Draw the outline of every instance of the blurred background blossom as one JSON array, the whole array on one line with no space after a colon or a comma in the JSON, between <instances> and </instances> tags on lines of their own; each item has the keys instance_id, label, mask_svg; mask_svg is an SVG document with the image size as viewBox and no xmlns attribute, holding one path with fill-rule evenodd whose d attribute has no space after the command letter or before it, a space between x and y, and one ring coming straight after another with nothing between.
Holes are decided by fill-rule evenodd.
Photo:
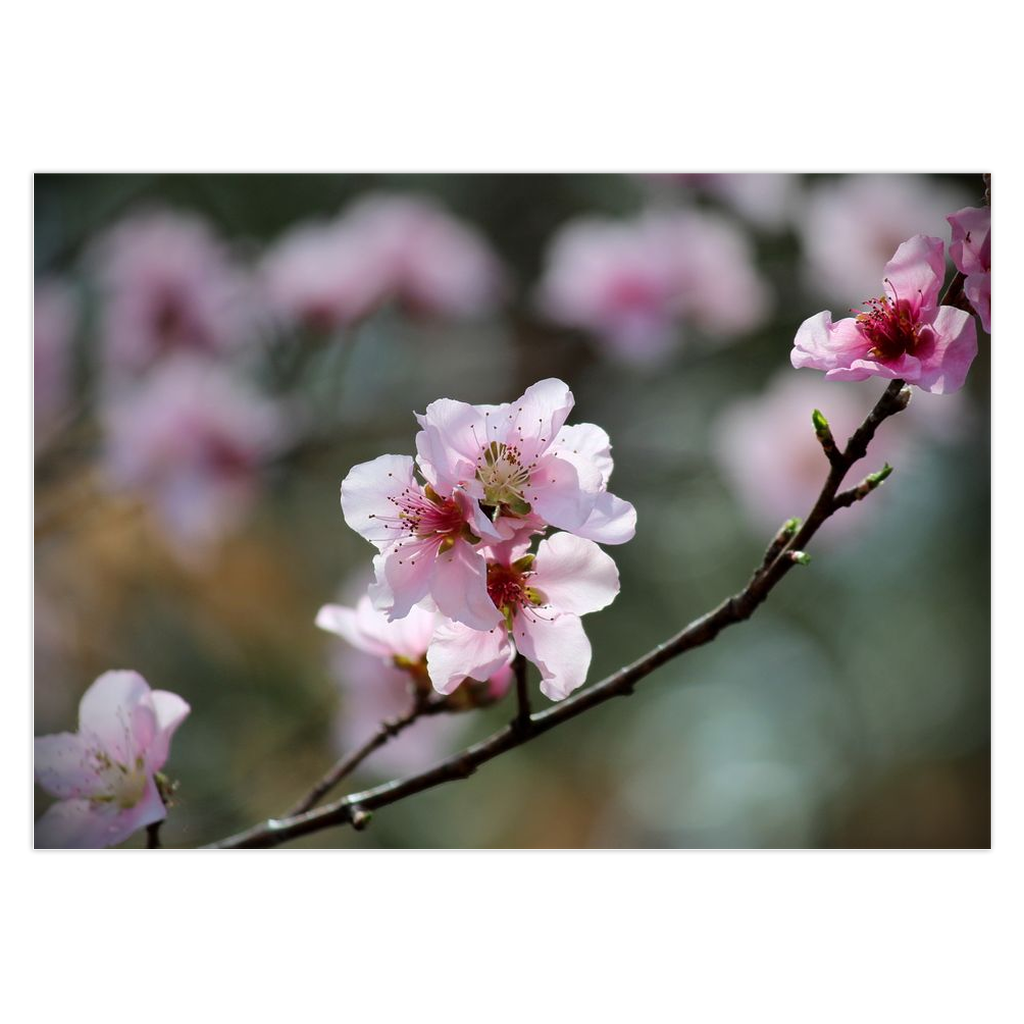
<instances>
[{"instance_id":1,"label":"blurred background blossom","mask_svg":"<svg viewBox=\"0 0 1024 1024\"><path fill-rule=\"evenodd\" d=\"M410 676L316 628L316 611L334 598L338 581L368 574L367 546L342 521L337 487L351 466L386 451L413 454L414 413L441 395L473 402L503 402L545 376L565 378L577 397L576 422L598 422L612 436L616 491L638 507L636 539L616 550L622 596L588 624L594 650L591 681L633 659L743 585L779 524L807 513L826 470L809 418L819 407L840 437L865 415L881 386L832 384L787 362L795 328L829 301L837 311L878 293L885 260L912 233L950 238L946 215L984 201L981 177L958 175L46 175L36 179L35 402L36 429L35 734L68 730L87 684L108 668L133 668L194 708L167 767L182 785L162 835L169 845L197 845L285 809L339 756L408 705ZM830 522L812 547L813 565L791 576L751 622L658 671L629 702L615 702L490 764L470 779L386 809L365 832L337 830L304 839L306 846L987 846L989 842L988 338L961 394L915 394L909 410L885 425L859 476L890 462L897 471L880 491ZM420 768L508 720L508 701L463 713L430 717L369 759L351 780L353 787Z\"/></svg>"}]
</instances>

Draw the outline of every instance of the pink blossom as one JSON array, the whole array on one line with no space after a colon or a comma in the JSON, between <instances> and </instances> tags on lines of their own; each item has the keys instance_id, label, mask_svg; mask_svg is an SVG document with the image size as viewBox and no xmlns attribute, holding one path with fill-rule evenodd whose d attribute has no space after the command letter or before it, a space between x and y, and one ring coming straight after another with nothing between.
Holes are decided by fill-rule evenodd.
<instances>
[{"instance_id":1,"label":"pink blossom","mask_svg":"<svg viewBox=\"0 0 1024 1024\"><path fill-rule=\"evenodd\" d=\"M119 844L137 830L165 818L166 810L154 777L167 760L171 738L191 709L177 694L152 689L137 672L112 670L101 675L84 694L79 707L79 731L35 738L35 775L38 785L59 800L36 823L36 846L48 848L99 848Z\"/></svg>"},{"instance_id":2,"label":"pink blossom","mask_svg":"<svg viewBox=\"0 0 1024 1024\"><path fill-rule=\"evenodd\" d=\"M366 315L382 297L387 287L378 261L362 242L361 234L351 230L342 218L327 222L304 224L289 231L268 251L261 264L260 275L268 307L285 323L302 325L313 330L328 331L351 324Z\"/></svg>"},{"instance_id":3,"label":"pink blossom","mask_svg":"<svg viewBox=\"0 0 1024 1024\"><path fill-rule=\"evenodd\" d=\"M436 626L444 620L437 614L416 605L405 618L390 622L364 594L354 607L326 604L317 615L317 626L346 640L349 646L340 646L334 657L336 675L344 696L336 726L337 746L343 754L353 750L375 732L381 722L408 712L414 690L428 684L425 657ZM457 715L434 716L406 729L375 754L371 765L381 773L402 773L420 768L446 753L463 727ZM499 700L507 693L512 681L512 670L507 664L495 672L486 683L474 683L485 689L481 697L488 703Z\"/></svg>"},{"instance_id":4,"label":"pink blossom","mask_svg":"<svg viewBox=\"0 0 1024 1024\"><path fill-rule=\"evenodd\" d=\"M833 324L830 311L808 318L797 331L791 356L792 365L797 368L808 367L825 371L827 380L864 380L871 376L904 380L926 391L943 394L961 389L977 350L976 328L972 316L951 306L937 305L944 276L944 246L940 238L918 235L901 244L885 268L883 297L868 301L869 310Z\"/></svg>"},{"instance_id":5,"label":"pink blossom","mask_svg":"<svg viewBox=\"0 0 1024 1024\"><path fill-rule=\"evenodd\" d=\"M504 290L504 276L500 264L481 235L468 225L461 223L429 200L410 196L373 195L363 199L348 209L344 222L358 249L379 278L380 290L417 313L442 317L470 318L489 313L501 300Z\"/></svg>"},{"instance_id":6,"label":"pink blossom","mask_svg":"<svg viewBox=\"0 0 1024 1024\"><path fill-rule=\"evenodd\" d=\"M413 458L388 454L352 469L341 484L341 503L346 524L379 549L374 562L376 582L371 592L377 607L388 612L390 619L401 619L429 595L443 614L473 627L487 629L501 618L487 596L485 561L475 547L483 536L499 536L476 502L458 485L438 493L415 479Z\"/></svg>"},{"instance_id":7,"label":"pink blossom","mask_svg":"<svg viewBox=\"0 0 1024 1024\"><path fill-rule=\"evenodd\" d=\"M714 196L750 222L767 230L778 231L788 223L794 210L798 176L791 173L677 173L673 174L649 174L643 176L654 180L661 179L678 183Z\"/></svg>"},{"instance_id":8,"label":"pink blossom","mask_svg":"<svg viewBox=\"0 0 1024 1024\"><path fill-rule=\"evenodd\" d=\"M935 235L944 227L946 211L959 207L959 190L922 175L904 174L855 174L835 180L826 179L808 190L799 207L799 226L809 281L823 294L834 299L869 295L877 285L877 269L905 239L919 232Z\"/></svg>"},{"instance_id":9,"label":"pink blossom","mask_svg":"<svg viewBox=\"0 0 1024 1024\"><path fill-rule=\"evenodd\" d=\"M762 393L737 400L723 411L713 426L712 451L726 481L751 525L760 533L770 535L792 516L805 516L813 506L827 475L828 464L811 424L811 410L820 409L827 418L838 443L842 445L867 414L872 400L853 384L831 384L816 376L796 375L784 370L769 381ZM858 502L831 520L821 536L822 542L836 541L874 515L881 503L873 496L871 502ZM899 418L872 442L872 469L880 468L886 460L896 466L905 444L898 432ZM917 396L905 415L917 415Z\"/></svg>"},{"instance_id":10,"label":"pink blossom","mask_svg":"<svg viewBox=\"0 0 1024 1024\"><path fill-rule=\"evenodd\" d=\"M965 208L947 217L952 229L952 239L949 249L951 257L958 271L965 275L964 292L981 321L986 332L990 332L991 273L990 234L990 207Z\"/></svg>"},{"instance_id":11,"label":"pink blossom","mask_svg":"<svg viewBox=\"0 0 1024 1024\"><path fill-rule=\"evenodd\" d=\"M284 426L278 408L231 377L223 368L192 357L180 356L153 371L136 391L115 397L106 411L106 466L112 485L136 491L147 501L169 540L183 556L195 555L238 525L256 494L261 464L280 445Z\"/></svg>"},{"instance_id":12,"label":"pink blossom","mask_svg":"<svg viewBox=\"0 0 1024 1024\"><path fill-rule=\"evenodd\" d=\"M249 340L252 328L250 293L247 279L228 251L205 222L195 216L161 211L137 215L115 226L90 253L105 300L102 321L108 367L115 373L139 373L167 354L184 352L210 354L231 351Z\"/></svg>"},{"instance_id":13,"label":"pink blossom","mask_svg":"<svg viewBox=\"0 0 1024 1024\"><path fill-rule=\"evenodd\" d=\"M78 317L78 301L70 286L62 281L52 279L36 282L34 301L34 419L37 432L49 429L67 408L71 395L71 348Z\"/></svg>"},{"instance_id":14,"label":"pink blossom","mask_svg":"<svg viewBox=\"0 0 1024 1024\"><path fill-rule=\"evenodd\" d=\"M449 399L435 400L417 420L422 428L416 438L418 464L429 484L442 495L460 490L490 510L501 539L525 531L527 535L551 525L605 543L624 543L635 533L635 512L630 504L606 492L612 464L607 433L592 424L564 427L575 400L565 382L552 378L531 385L517 401L498 405L471 405ZM485 529L476 529L479 537L497 536Z\"/></svg>"},{"instance_id":15,"label":"pink blossom","mask_svg":"<svg viewBox=\"0 0 1024 1024\"><path fill-rule=\"evenodd\" d=\"M455 623L440 626L435 634L427 654L428 673L436 691L449 694L468 677L482 681L511 660L513 645L541 671L541 691L552 700L561 700L585 682L592 650L579 616L602 609L613 601L619 590L619 577L614 561L593 542L562 532L540 542L536 556L525 555L525 545L501 544L489 550L487 589L495 606L501 609L505 622L483 632Z\"/></svg>"},{"instance_id":16,"label":"pink blossom","mask_svg":"<svg viewBox=\"0 0 1024 1024\"><path fill-rule=\"evenodd\" d=\"M588 217L569 223L556 234L550 245L538 296L541 309L555 321L590 331L607 344L613 355L634 363L658 363L677 346L682 323L692 324L711 337L725 338L755 327L766 311L768 295L753 266L749 246L743 234L719 217L683 209L669 213L648 213L630 222Z\"/></svg>"}]
</instances>

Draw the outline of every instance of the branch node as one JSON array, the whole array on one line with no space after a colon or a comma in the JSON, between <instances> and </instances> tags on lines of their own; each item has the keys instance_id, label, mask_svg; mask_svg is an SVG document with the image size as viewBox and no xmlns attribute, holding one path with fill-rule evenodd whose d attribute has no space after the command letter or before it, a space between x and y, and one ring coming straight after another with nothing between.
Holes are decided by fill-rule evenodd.
<instances>
[{"instance_id":1,"label":"branch node","mask_svg":"<svg viewBox=\"0 0 1024 1024\"><path fill-rule=\"evenodd\" d=\"M364 830L369 824L373 817L372 812L368 812L359 807L353 807L351 814L351 823L353 828L358 831Z\"/></svg>"}]
</instances>

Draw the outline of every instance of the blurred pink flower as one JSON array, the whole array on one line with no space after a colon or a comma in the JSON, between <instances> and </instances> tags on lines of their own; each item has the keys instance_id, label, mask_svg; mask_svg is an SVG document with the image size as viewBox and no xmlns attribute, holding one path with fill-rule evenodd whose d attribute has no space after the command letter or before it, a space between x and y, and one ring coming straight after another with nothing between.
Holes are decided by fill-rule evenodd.
<instances>
[{"instance_id":1,"label":"blurred pink flower","mask_svg":"<svg viewBox=\"0 0 1024 1024\"><path fill-rule=\"evenodd\" d=\"M72 344L78 317L78 303L76 295L67 283L55 279L36 281L34 297L34 418L36 432L44 431L52 427L60 415L67 410L70 401Z\"/></svg>"},{"instance_id":2,"label":"blurred pink flower","mask_svg":"<svg viewBox=\"0 0 1024 1024\"><path fill-rule=\"evenodd\" d=\"M35 738L35 779L40 786L58 799L36 823L36 846L46 848L100 848L119 844L140 828L166 818L166 810L154 777L167 761L171 738L191 709L181 697L166 691L153 691L140 674L130 671L110 671L100 676L85 693L79 706L79 731Z\"/></svg>"},{"instance_id":3,"label":"blurred pink flower","mask_svg":"<svg viewBox=\"0 0 1024 1024\"><path fill-rule=\"evenodd\" d=\"M148 369L158 358L182 352L211 354L229 352L249 340L254 325L251 289L247 278L224 245L204 221L192 215L158 211L137 215L113 227L92 250L91 257L105 301L102 320L107 366L114 374L137 373Z\"/></svg>"},{"instance_id":4,"label":"blurred pink flower","mask_svg":"<svg viewBox=\"0 0 1024 1024\"><path fill-rule=\"evenodd\" d=\"M791 221L794 212L799 176L791 173L677 173L673 174L647 174L645 178L675 182L689 190L695 190L715 197L749 222L760 228L772 231L779 231Z\"/></svg>"},{"instance_id":5,"label":"blurred pink flower","mask_svg":"<svg viewBox=\"0 0 1024 1024\"><path fill-rule=\"evenodd\" d=\"M366 315L383 296L387 283L383 278L378 261L362 242L361 236L350 229L343 219L337 218L328 222L304 224L290 230L273 245L261 262L260 277L266 302L271 312L286 323L302 325L310 329L325 332L349 325Z\"/></svg>"},{"instance_id":6,"label":"blurred pink flower","mask_svg":"<svg viewBox=\"0 0 1024 1024\"><path fill-rule=\"evenodd\" d=\"M106 411L106 469L113 486L134 490L144 497L173 547L183 556L202 556L207 546L238 525L256 494L261 464L281 446L285 431L284 419L278 408L234 379L223 367L192 357L180 356L158 367L135 391L113 397Z\"/></svg>"},{"instance_id":7,"label":"blurred pink flower","mask_svg":"<svg viewBox=\"0 0 1024 1024\"><path fill-rule=\"evenodd\" d=\"M842 446L869 411L873 398L851 385L829 385L821 378L810 378L784 371L772 378L762 394L741 399L728 406L714 424L711 449L726 481L753 527L768 536L790 518L806 516L818 496L828 471L828 463L812 427L811 412L818 408L826 417L838 444ZM873 495L871 502L859 502L834 517L820 535L821 542L835 541L862 522L879 504ZM870 466L865 463L865 473L880 468L885 460L895 464L902 445L892 430L881 431L872 444Z\"/></svg>"},{"instance_id":8,"label":"blurred pink flower","mask_svg":"<svg viewBox=\"0 0 1024 1024\"><path fill-rule=\"evenodd\" d=\"M828 298L846 301L853 295L858 302L873 294L877 286L878 267L888 259L902 241L916 234L938 235L944 224L947 211L962 206L960 190L922 175L910 174L865 175L858 174L835 180L828 180L809 189L799 208L799 226L809 282Z\"/></svg>"},{"instance_id":9,"label":"blurred pink flower","mask_svg":"<svg viewBox=\"0 0 1024 1024\"><path fill-rule=\"evenodd\" d=\"M791 355L792 366L824 371L828 380L864 380L871 376L904 380L928 392L943 394L960 390L978 349L974 317L955 307L937 305L945 273L944 245L940 238L917 235L901 244L884 270L884 296L869 301L869 310L833 323L829 311L808 318L797 331Z\"/></svg>"},{"instance_id":10,"label":"blurred pink flower","mask_svg":"<svg viewBox=\"0 0 1024 1024\"><path fill-rule=\"evenodd\" d=\"M381 292L405 305L413 312L438 317L471 318L490 313L503 298L504 276L501 266L484 238L472 227L459 221L429 200L417 197L381 194L368 196L347 209L344 220L345 229L352 234L352 243L379 276Z\"/></svg>"},{"instance_id":11,"label":"blurred pink flower","mask_svg":"<svg viewBox=\"0 0 1024 1024\"><path fill-rule=\"evenodd\" d=\"M979 316L986 332L990 332L991 274L990 233L990 207L966 208L946 217L952 228L950 255L958 271L965 274L964 291L972 306Z\"/></svg>"},{"instance_id":12,"label":"blurred pink flower","mask_svg":"<svg viewBox=\"0 0 1024 1024\"><path fill-rule=\"evenodd\" d=\"M540 307L552 320L593 332L619 358L636 363L659 363L678 343L683 322L721 340L752 329L761 321L768 307L768 292L754 269L749 242L738 228L713 215L687 210L647 213L629 222L587 217L564 226L551 240L538 296Z\"/></svg>"},{"instance_id":13,"label":"blurred pink flower","mask_svg":"<svg viewBox=\"0 0 1024 1024\"><path fill-rule=\"evenodd\" d=\"M384 720L405 714L410 708L417 682L422 686L426 681L425 658L432 634L443 617L417 606L403 619L389 622L385 614L375 609L364 594L354 606L325 605L317 615L316 625L345 639L350 646L338 647L333 656L334 671L344 696L335 727L338 751L346 754L367 740ZM377 774L401 774L422 768L449 752L465 725L458 715L444 714L414 723L373 755L368 767ZM507 693L512 681L512 671L506 664L486 681L486 700L497 701Z\"/></svg>"},{"instance_id":14,"label":"blurred pink flower","mask_svg":"<svg viewBox=\"0 0 1024 1024\"><path fill-rule=\"evenodd\" d=\"M831 383L818 376L795 375L786 369L776 374L759 394L737 400L724 410L713 426L712 453L725 480L753 529L767 537L789 518L808 514L827 476L828 464L811 424L811 411L818 408L827 418L838 445L842 446L868 413L875 398L853 383ZM917 391L906 411L886 423L872 443L870 457L856 465L850 475L850 486L888 461L897 467L920 437L952 442L968 428L972 417L962 392L946 397ZM814 543L833 543L864 525L887 500L884 489L868 501L856 503L831 519Z\"/></svg>"}]
</instances>

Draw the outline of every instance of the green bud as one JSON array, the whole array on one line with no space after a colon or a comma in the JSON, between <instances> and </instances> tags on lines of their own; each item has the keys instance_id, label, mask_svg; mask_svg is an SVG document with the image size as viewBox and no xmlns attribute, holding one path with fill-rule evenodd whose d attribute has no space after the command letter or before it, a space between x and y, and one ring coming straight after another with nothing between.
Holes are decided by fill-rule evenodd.
<instances>
[{"instance_id":1,"label":"green bud","mask_svg":"<svg viewBox=\"0 0 1024 1024\"><path fill-rule=\"evenodd\" d=\"M812 423L817 434L822 434L830 430L829 424L825 416L818 409L814 409L812 413Z\"/></svg>"},{"instance_id":2,"label":"green bud","mask_svg":"<svg viewBox=\"0 0 1024 1024\"><path fill-rule=\"evenodd\" d=\"M887 478L893 471L893 467L886 462L881 470L868 475L866 480L872 488L877 486Z\"/></svg>"},{"instance_id":3,"label":"green bud","mask_svg":"<svg viewBox=\"0 0 1024 1024\"><path fill-rule=\"evenodd\" d=\"M786 521L783 526L781 531L785 536L790 537L796 534L802 524L802 520L796 516Z\"/></svg>"},{"instance_id":4,"label":"green bud","mask_svg":"<svg viewBox=\"0 0 1024 1024\"><path fill-rule=\"evenodd\" d=\"M808 553L801 551L792 551L790 554L791 559L796 563L804 566L809 565L811 561L811 557Z\"/></svg>"}]
</instances>

